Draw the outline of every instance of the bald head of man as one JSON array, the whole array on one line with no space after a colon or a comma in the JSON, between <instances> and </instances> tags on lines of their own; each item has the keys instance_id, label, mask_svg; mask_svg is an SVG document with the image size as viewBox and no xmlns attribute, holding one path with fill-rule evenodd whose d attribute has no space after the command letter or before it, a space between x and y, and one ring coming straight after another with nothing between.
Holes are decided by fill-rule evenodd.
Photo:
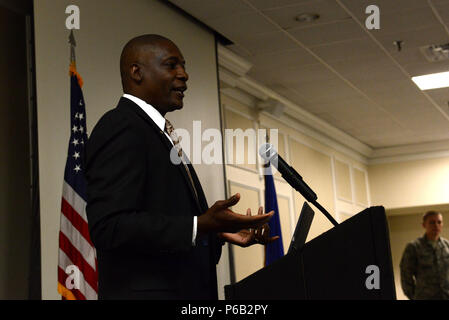
<instances>
[{"instance_id":1,"label":"bald head of man","mask_svg":"<svg viewBox=\"0 0 449 320\"><path fill-rule=\"evenodd\" d=\"M184 93L187 89L186 83L188 79L188 75L185 70L185 60L178 47L170 40L162 36L153 34L148 34L131 39L124 47L121 56L120 63L120 67L122 83L124 93L130 94L139 98L150 104L160 112L163 117L168 112L183 108L183 103Z\"/></svg>"}]
</instances>

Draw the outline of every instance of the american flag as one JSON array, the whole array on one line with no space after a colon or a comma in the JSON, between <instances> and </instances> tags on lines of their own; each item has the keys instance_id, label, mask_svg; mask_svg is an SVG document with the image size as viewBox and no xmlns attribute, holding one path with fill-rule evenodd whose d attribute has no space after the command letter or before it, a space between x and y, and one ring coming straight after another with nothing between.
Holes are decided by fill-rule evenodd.
<instances>
[{"instance_id":1,"label":"american flag","mask_svg":"<svg viewBox=\"0 0 449 320\"><path fill-rule=\"evenodd\" d=\"M58 291L65 300L96 300L98 296L97 273L97 262L95 249L89 235L86 211L86 183L83 173L83 158L85 142L87 142L86 117L84 100L81 88L82 84L81 78L76 71L74 63L70 66L71 84L71 132L68 149L68 154L65 168L60 219L58 272Z\"/></svg>"}]
</instances>

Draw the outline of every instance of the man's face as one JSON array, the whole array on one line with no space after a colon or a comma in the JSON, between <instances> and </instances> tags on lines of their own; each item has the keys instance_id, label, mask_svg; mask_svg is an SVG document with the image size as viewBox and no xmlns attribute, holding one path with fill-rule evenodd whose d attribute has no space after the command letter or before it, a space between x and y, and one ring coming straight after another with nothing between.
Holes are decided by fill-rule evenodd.
<instances>
[{"instance_id":1,"label":"man's face","mask_svg":"<svg viewBox=\"0 0 449 320\"><path fill-rule=\"evenodd\" d=\"M443 224L443 220L441 215L439 214L433 214L435 215L428 216L424 222L423 223L423 227L424 227L426 231L426 235L430 238L437 238L440 234L442 230Z\"/></svg>"},{"instance_id":2,"label":"man's face","mask_svg":"<svg viewBox=\"0 0 449 320\"><path fill-rule=\"evenodd\" d=\"M157 47L150 50L146 50L143 55L141 69L143 73L143 80L142 84L149 103L164 115L168 112L183 108L184 91L187 89L186 83L188 79L188 75L185 70L185 61L179 49L172 43L168 41L161 41Z\"/></svg>"}]
</instances>

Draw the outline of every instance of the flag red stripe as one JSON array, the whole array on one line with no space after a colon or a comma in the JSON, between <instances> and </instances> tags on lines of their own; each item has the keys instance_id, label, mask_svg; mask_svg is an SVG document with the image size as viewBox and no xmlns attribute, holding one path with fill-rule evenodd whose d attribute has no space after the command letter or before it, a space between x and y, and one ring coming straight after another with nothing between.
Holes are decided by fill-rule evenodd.
<instances>
[{"instance_id":1,"label":"flag red stripe","mask_svg":"<svg viewBox=\"0 0 449 320\"><path fill-rule=\"evenodd\" d=\"M68 275L67 275L61 267L58 267L58 280L61 284L65 286L65 283ZM78 300L86 300L86 297L82 294L80 290L76 289L72 289L70 290L76 298ZM65 300L64 298L63 296L63 300Z\"/></svg>"},{"instance_id":2,"label":"flag red stripe","mask_svg":"<svg viewBox=\"0 0 449 320\"><path fill-rule=\"evenodd\" d=\"M61 232L59 234L59 247L80 270L83 274L86 281L96 292L98 292L97 285L97 276L96 272L90 265L83 257L79 251L73 246L68 238Z\"/></svg>"},{"instance_id":3,"label":"flag red stripe","mask_svg":"<svg viewBox=\"0 0 449 320\"><path fill-rule=\"evenodd\" d=\"M86 222L74 208L63 198L62 199L61 210L64 215L81 234L88 242L93 248L94 246L90 238L89 229L88 230L88 225Z\"/></svg>"}]
</instances>

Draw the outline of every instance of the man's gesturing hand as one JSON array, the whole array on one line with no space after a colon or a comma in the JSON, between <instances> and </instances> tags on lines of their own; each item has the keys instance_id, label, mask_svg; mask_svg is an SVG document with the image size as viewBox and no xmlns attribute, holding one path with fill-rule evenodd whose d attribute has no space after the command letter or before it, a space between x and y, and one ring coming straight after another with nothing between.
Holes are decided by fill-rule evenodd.
<instances>
[{"instance_id":1,"label":"man's gesturing hand","mask_svg":"<svg viewBox=\"0 0 449 320\"><path fill-rule=\"evenodd\" d=\"M273 242L280 238L279 236L270 237L270 228L267 223L262 226L256 229L243 229L236 233L219 233L219 236L224 240L230 243L243 247L247 247L257 243L263 245ZM263 208L259 206L258 215L263 215ZM251 216L251 209L247 208L247 216Z\"/></svg>"},{"instance_id":2,"label":"man's gesturing hand","mask_svg":"<svg viewBox=\"0 0 449 320\"><path fill-rule=\"evenodd\" d=\"M274 214L274 210L265 214L261 214L253 216L249 215L243 215L235 213L228 208L238 203L240 199L240 194L237 194L228 199L215 202L215 204L207 210L205 214L198 216L197 223L197 229L199 234L202 234L210 232L228 232L233 233L245 229L253 228L256 229L268 222Z\"/></svg>"}]
</instances>

